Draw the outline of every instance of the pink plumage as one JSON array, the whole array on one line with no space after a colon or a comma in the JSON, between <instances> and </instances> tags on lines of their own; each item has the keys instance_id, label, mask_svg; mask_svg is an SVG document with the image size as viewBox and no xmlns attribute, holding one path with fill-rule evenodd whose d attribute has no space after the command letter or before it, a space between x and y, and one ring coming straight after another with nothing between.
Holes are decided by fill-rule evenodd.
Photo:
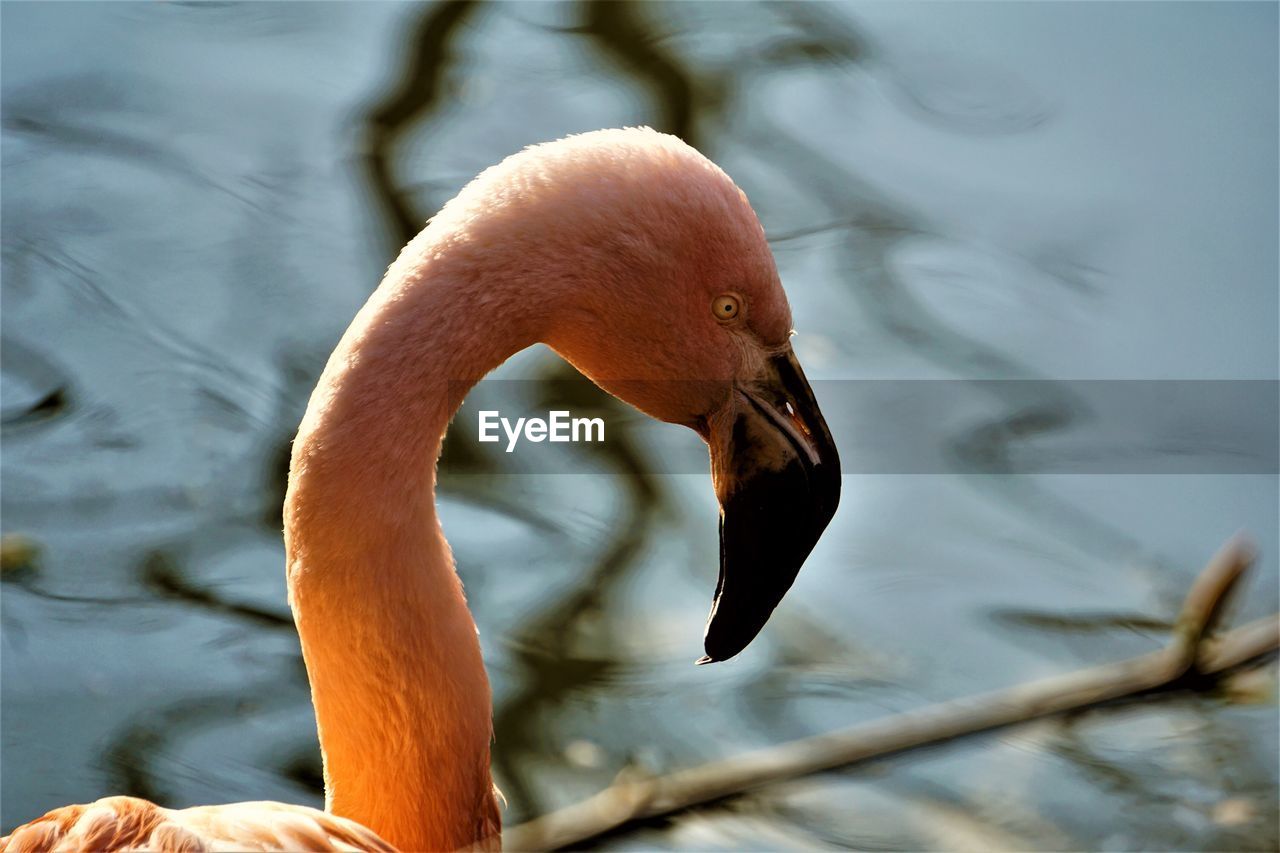
<instances>
[{"instance_id":1,"label":"pink plumage","mask_svg":"<svg viewBox=\"0 0 1280 853\"><path fill-rule=\"evenodd\" d=\"M259 802L171 811L125 796L58 810L16 830L1 847L9 851L100 849L184 850L301 849L434 850L499 846L500 816L490 773L491 699L477 632L436 515L434 466L461 388L475 382L519 349L544 341L601 386L657 418L696 427L711 446L717 493L727 502L743 487L733 467L734 425L751 416L762 439L749 448L769 475L805 464L812 475L823 451L804 448L828 433L821 419L796 429L769 396L749 405L754 388L781 369L809 394L788 347L791 316L762 228L744 195L718 167L676 138L638 127L585 134L526 149L479 175L406 246L340 341L321 376L295 439L284 517L289 594L309 675L324 762L327 811ZM726 654L735 654L763 624L757 613ZM831 503L814 532L805 528L801 562L835 508ZM795 576L790 569L763 618Z\"/></svg>"}]
</instances>

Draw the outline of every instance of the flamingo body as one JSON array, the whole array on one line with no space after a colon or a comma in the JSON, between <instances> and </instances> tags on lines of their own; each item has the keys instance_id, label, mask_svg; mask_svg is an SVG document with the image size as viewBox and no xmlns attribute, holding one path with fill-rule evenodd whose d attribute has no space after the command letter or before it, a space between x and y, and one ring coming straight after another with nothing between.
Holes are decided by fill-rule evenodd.
<instances>
[{"instance_id":1,"label":"flamingo body","mask_svg":"<svg viewBox=\"0 0 1280 853\"><path fill-rule=\"evenodd\" d=\"M705 663L735 656L761 629L836 509L840 478L834 445L789 343L791 316L762 228L745 196L722 170L677 138L639 128L593 132L524 150L478 176L406 246L338 344L320 378L295 439L283 521L289 594L310 682L324 767L326 810L259 802L172 810L124 796L52 811L0 841L2 853L55 850L433 850L498 848L501 822L490 772L491 698L476 628L436 515L434 471L446 429L468 388L518 350L545 342L601 387L656 418L696 429L710 447L712 478L722 508L720 577L704 640Z\"/></svg>"},{"instance_id":2,"label":"flamingo body","mask_svg":"<svg viewBox=\"0 0 1280 853\"><path fill-rule=\"evenodd\" d=\"M63 807L21 827L0 843L5 853L78 853L82 851L153 851L157 853L203 853L217 851L390 851L394 849L371 831L352 821L308 807L261 801L171 810L131 796L106 797L90 804Z\"/></svg>"}]
</instances>

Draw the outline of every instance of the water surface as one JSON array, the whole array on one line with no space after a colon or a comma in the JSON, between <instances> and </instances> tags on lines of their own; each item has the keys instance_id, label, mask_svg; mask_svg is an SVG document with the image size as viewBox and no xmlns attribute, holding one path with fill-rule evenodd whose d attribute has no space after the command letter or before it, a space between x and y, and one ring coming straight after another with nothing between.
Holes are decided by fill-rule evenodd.
<instances>
[{"instance_id":1,"label":"water surface","mask_svg":"<svg viewBox=\"0 0 1280 853\"><path fill-rule=\"evenodd\" d=\"M725 167L747 191L769 234L800 332L794 343L824 402L848 469L841 511L762 638L733 663L693 668L716 570L716 509L706 472L668 463L700 451L694 435L651 424L589 388L541 347L502 368L513 406L595 408L609 419L610 441L528 469L492 445L450 440L441 513L474 607L495 691L495 767L511 824L594 793L630 764L656 772L1158 647L1188 582L1221 541L1242 527L1260 542L1262 558L1236 619L1277 609L1277 484L1273 448L1228 466L1229 416L1156 443L1136 419L1120 441L1066 380L1259 380L1274 390L1277 373L1277 14L1272 4L111 4L3 5L3 531L38 551L6 567L3 590L2 830L60 804L131 792L174 805L266 798L320 804L318 757L306 683L284 597L279 509L288 443L323 360L402 242L474 173L527 144L605 126L645 124L680 134ZM1273 686L1254 704L1192 694L1037 723L798 782L609 838L611 848L1276 849L1277 713ZM884 468L874 440L898 429L843 382L922 380L963 380L940 428L923 432L937 458L918 469ZM1020 442L1090 464L1046 466Z\"/></svg>"}]
</instances>

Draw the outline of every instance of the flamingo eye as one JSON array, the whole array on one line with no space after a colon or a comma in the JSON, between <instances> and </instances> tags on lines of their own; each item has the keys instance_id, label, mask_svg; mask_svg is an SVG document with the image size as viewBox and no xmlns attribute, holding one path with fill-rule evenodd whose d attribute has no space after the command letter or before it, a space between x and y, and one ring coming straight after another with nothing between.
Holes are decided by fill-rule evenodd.
<instances>
[{"instance_id":1,"label":"flamingo eye","mask_svg":"<svg viewBox=\"0 0 1280 853\"><path fill-rule=\"evenodd\" d=\"M731 321L739 316L741 309L741 301L739 297L733 294L723 294L716 297L712 303L712 311L717 320L724 321Z\"/></svg>"}]
</instances>

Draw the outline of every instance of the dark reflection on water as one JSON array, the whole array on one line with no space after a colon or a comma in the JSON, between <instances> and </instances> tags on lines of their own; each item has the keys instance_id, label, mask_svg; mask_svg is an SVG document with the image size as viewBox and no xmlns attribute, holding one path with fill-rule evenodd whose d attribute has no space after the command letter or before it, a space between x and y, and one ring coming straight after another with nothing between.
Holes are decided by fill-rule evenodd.
<instances>
[{"instance_id":1,"label":"dark reflection on water","mask_svg":"<svg viewBox=\"0 0 1280 853\"><path fill-rule=\"evenodd\" d=\"M292 616L282 608L266 609L222 599L215 591L201 588L191 583L164 553L148 555L141 568L141 579L144 586L157 599L168 599L210 611L234 616L261 628L277 628L292 630L294 625Z\"/></svg>"},{"instance_id":2,"label":"dark reflection on water","mask_svg":"<svg viewBox=\"0 0 1280 853\"><path fill-rule=\"evenodd\" d=\"M608 465L616 474L624 506L609 522L609 539L603 552L591 559L570 593L550 603L546 608L529 614L507 639L514 671L506 673L520 685L495 712L496 770L502 774L511 817L539 815L549 804L539 795L535 775L524 771L517 757L537 754L550 745L543 733L553 724L557 708L578 692L608 685L623 664L608 615L609 598L620 583L636 568L638 554L652 533L654 517L665 509L662 488L647 471L644 457L624 433L608 446ZM588 382L555 381L548 376L548 394L538 401L538 406L573 410L597 403L598 391ZM562 378L573 369L559 363L549 373ZM591 445L602 453L606 445Z\"/></svg>"},{"instance_id":3,"label":"dark reflection on water","mask_svg":"<svg viewBox=\"0 0 1280 853\"><path fill-rule=\"evenodd\" d=\"M401 247L419 231L426 218L398 188L399 182L393 172L396 142L404 133L442 108L448 93L448 78L454 63L453 45L458 33L479 5L471 0L447 0L436 5L421 17L409 50L405 51L405 63L402 76L364 119L364 156L369 182L375 198L381 205L389 222L387 232L389 256L394 257ZM440 198L431 203L428 216L448 198Z\"/></svg>"},{"instance_id":4,"label":"dark reflection on water","mask_svg":"<svg viewBox=\"0 0 1280 853\"><path fill-rule=\"evenodd\" d=\"M0 435L3 439L2 830L62 803L130 792L173 804L271 798L319 804L322 786L306 684L284 595L280 515L291 435L329 350L401 244L474 173L526 144L608 125L649 124L694 142L739 180L762 216L794 306L797 349L813 380L1019 380L963 385L986 417L932 432L890 422L883 434L924 435L936 465L910 477L888 468L860 424L891 416L860 396L842 452L851 468L843 508L761 640L731 664L692 668L716 576L715 505L696 436L645 422L539 347L498 371L501 408L528 415L560 407L604 416L611 441L565 450L559 474L456 432L444 443L440 509L479 625L495 691L495 766L511 823L590 795L629 766L657 772L944 699L1144 650L1162 641L1188 579L1222 539L1242 526L1259 538L1264 558L1238 616L1256 617L1277 607L1276 473L1047 471L1024 446L1107 460L1106 432L1079 431L1098 408L1078 379L1277 379L1276 373L1276 12L1272 5L434 3L430 4L5 4L3 8L3 288ZM1274 684L1090 712L829 774L602 839L602 846L687 849L918 848L1275 849L1277 724ZM1168 453L1210 453L1197 421ZM696 461L674 469L667 449Z\"/></svg>"}]
</instances>

